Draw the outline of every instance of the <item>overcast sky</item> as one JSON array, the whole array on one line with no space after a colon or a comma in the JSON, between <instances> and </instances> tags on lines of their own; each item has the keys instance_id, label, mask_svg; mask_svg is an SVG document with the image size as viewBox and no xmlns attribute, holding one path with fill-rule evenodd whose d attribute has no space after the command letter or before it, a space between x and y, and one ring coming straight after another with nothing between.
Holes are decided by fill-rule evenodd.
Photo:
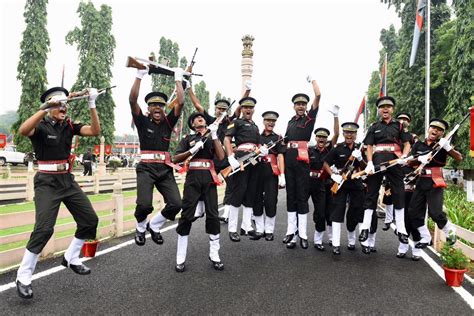
<instances>
[{"instance_id":1,"label":"overcast sky","mask_svg":"<svg viewBox=\"0 0 474 316\"><path fill-rule=\"evenodd\" d=\"M217 91L234 99L240 99L242 35L250 34L254 37L254 65L252 96L258 100L254 117L257 124L261 124L261 113L267 110L275 110L280 113L280 119L277 123L277 131L283 132L288 121L294 113L290 97L301 91L314 97L311 87L304 78L310 73L318 82L322 92L321 106L316 125L332 128L332 116L326 111L331 104L341 105L340 122L353 120L358 107L367 89L371 72L378 68L380 30L394 24L398 30L400 22L393 8L389 9L378 0L326 1L195 1L93 0L97 9L103 3L112 6L113 22L113 34L116 40L115 58L112 83L118 87L112 92L115 103L115 127L118 134L131 134L128 95L135 76L135 69L124 67L127 55L147 58L150 51L159 51L159 39L163 36L177 42L180 47L180 56L186 56L189 60L195 48L199 47L194 71L203 74L212 101ZM48 87L60 85L63 63L66 68L65 87L69 89L75 82L79 66L76 47L65 44L65 35L81 23L76 12L79 1L50 0L48 6L48 30L51 43L47 63ZM0 4L1 12L1 48L0 94L2 98L0 113L18 109L21 90L20 82L16 78L20 44L25 26L23 15L25 0L2 0ZM139 100L144 109L143 97L151 90L151 79L147 77L143 80ZM194 84L201 79L195 77Z\"/></svg>"}]
</instances>

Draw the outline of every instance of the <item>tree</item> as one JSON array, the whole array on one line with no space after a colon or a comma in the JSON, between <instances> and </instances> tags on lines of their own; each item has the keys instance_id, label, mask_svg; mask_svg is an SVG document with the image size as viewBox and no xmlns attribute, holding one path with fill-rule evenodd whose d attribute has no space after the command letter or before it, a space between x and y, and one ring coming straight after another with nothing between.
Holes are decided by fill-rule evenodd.
<instances>
[{"instance_id":1,"label":"tree","mask_svg":"<svg viewBox=\"0 0 474 316\"><path fill-rule=\"evenodd\" d=\"M17 112L13 111L7 111L7 112L1 115L0 116L0 133L3 134L9 135L11 132L11 128L14 123L18 120L18 116Z\"/></svg>"},{"instance_id":2,"label":"tree","mask_svg":"<svg viewBox=\"0 0 474 316\"><path fill-rule=\"evenodd\" d=\"M20 46L21 49L19 63L17 69L18 72L17 79L21 81L22 91L19 107L17 111L18 115L18 120L12 125L12 131L15 135L14 140L18 150L24 152L28 152L32 151L32 146L29 139L18 134L18 129L23 122L37 112L40 105L40 96L46 89L47 82L46 63L50 42L46 26L47 24L47 0L27 0L24 15L26 26Z\"/></svg>"},{"instance_id":3,"label":"tree","mask_svg":"<svg viewBox=\"0 0 474 316\"><path fill-rule=\"evenodd\" d=\"M101 6L100 10L96 10L92 2L80 2L77 12L78 12L81 19L81 28L77 27L66 35L66 42L70 45L76 44L79 52L80 65L78 77L71 90L78 91L88 87L101 88L110 87L112 74L111 70L114 60L114 49L116 45L115 38L111 33L112 25L112 12L111 7L104 5ZM105 144L113 144L115 127L114 126L114 111L115 105L110 92L98 97L96 102L98 115L101 122L101 135L105 137ZM89 122L90 118L90 112L87 104L87 100L76 101L70 108L70 114L75 121ZM75 150L80 153L85 152L87 148L100 143L99 137L88 137L82 139L79 143L79 147Z\"/></svg>"}]
</instances>

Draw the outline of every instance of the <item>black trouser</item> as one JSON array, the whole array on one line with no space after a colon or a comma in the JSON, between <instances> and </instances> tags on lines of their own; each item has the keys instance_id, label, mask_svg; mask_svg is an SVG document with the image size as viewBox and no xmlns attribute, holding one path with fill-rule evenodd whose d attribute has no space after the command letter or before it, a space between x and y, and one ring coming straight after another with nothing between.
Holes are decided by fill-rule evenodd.
<instances>
[{"instance_id":1,"label":"black trouser","mask_svg":"<svg viewBox=\"0 0 474 316\"><path fill-rule=\"evenodd\" d=\"M177 233L182 236L189 235L191 229L192 223L195 219L194 215L195 213L196 207L200 199L204 201L205 207L206 219L205 221L206 233L215 235L220 233L220 225L218 217L218 207L217 190L209 170L190 170L187 174L184 186L183 199L183 210L176 229Z\"/></svg>"},{"instance_id":2,"label":"black trouser","mask_svg":"<svg viewBox=\"0 0 474 316\"><path fill-rule=\"evenodd\" d=\"M287 212L296 212L299 214L307 214L309 211L308 201L309 197L310 175L310 168L308 163L296 160L297 154L297 149L288 149L285 158L285 173L287 197Z\"/></svg>"},{"instance_id":3,"label":"black trouser","mask_svg":"<svg viewBox=\"0 0 474 316\"><path fill-rule=\"evenodd\" d=\"M136 202L135 217L138 223L144 221L153 210L153 188L156 187L163 197L165 204L166 204L161 213L164 217L170 220L174 220L176 215L181 209L182 204L180 194L173 173L173 169L165 164L157 163L146 163L140 162L137 166L136 170L137 176L137 197Z\"/></svg>"},{"instance_id":4,"label":"black trouser","mask_svg":"<svg viewBox=\"0 0 474 316\"><path fill-rule=\"evenodd\" d=\"M362 216L361 215L363 212L362 204L364 199L364 189L361 180L347 180L338 191L334 198L334 205L333 210L331 214L331 221L334 222L344 223L344 216L346 212L346 207L349 198L349 206L347 214L347 220L346 224L348 231L354 231Z\"/></svg>"},{"instance_id":5,"label":"black trouser","mask_svg":"<svg viewBox=\"0 0 474 316\"><path fill-rule=\"evenodd\" d=\"M254 216L262 216L265 208L265 215L268 217L272 217L276 216L278 195L278 177L274 174L270 163L262 162L256 166L257 180L256 196L253 211Z\"/></svg>"},{"instance_id":6,"label":"black trouser","mask_svg":"<svg viewBox=\"0 0 474 316\"><path fill-rule=\"evenodd\" d=\"M413 229L415 229L425 224L426 207L428 205L429 215L441 230L446 224L448 220L446 215L443 211L444 188L433 188L434 183L431 178L420 177L416 184L416 187L410 202L410 207L408 211L411 224Z\"/></svg>"},{"instance_id":7,"label":"black trouser","mask_svg":"<svg viewBox=\"0 0 474 316\"><path fill-rule=\"evenodd\" d=\"M330 213L331 215L332 198L332 194L330 190L330 185L328 185L326 180L322 180L318 179L310 178L310 184L309 193L314 206L313 219L315 226L316 231L320 232L324 232L326 228L326 224L331 226Z\"/></svg>"},{"instance_id":8,"label":"black trouser","mask_svg":"<svg viewBox=\"0 0 474 316\"><path fill-rule=\"evenodd\" d=\"M257 183L257 175L255 171L255 166L251 165L247 165L243 171L240 171L230 176L231 184L229 188L229 193L230 193L226 202L231 205L235 207L239 207L242 205L246 207L253 207L255 202L255 198Z\"/></svg>"},{"instance_id":9,"label":"black trouser","mask_svg":"<svg viewBox=\"0 0 474 316\"><path fill-rule=\"evenodd\" d=\"M79 186L74 180L74 175L69 173L61 174L52 174L37 172L34 178L34 185L35 195L34 199L36 212L35 217L35 226L26 247L32 253L39 254L53 234L55 225L61 202L66 206L77 224L77 228L74 236L79 239L95 239L98 222L98 218L88 198Z\"/></svg>"},{"instance_id":10,"label":"black trouser","mask_svg":"<svg viewBox=\"0 0 474 316\"><path fill-rule=\"evenodd\" d=\"M405 191L405 208L404 217L405 225L407 232L408 235L412 234L411 235L413 240L416 241L422 240L419 232L417 229L417 227L413 227L413 225L410 218L409 211L411 200L413 193L413 191Z\"/></svg>"},{"instance_id":11,"label":"black trouser","mask_svg":"<svg viewBox=\"0 0 474 316\"><path fill-rule=\"evenodd\" d=\"M366 182L367 182L368 190L364 203L363 208L368 209L376 210L380 187L384 176L387 178L390 183L392 199L393 199L394 209L402 209L405 203L404 198L404 184L403 180L404 176L402 169L399 165L396 165L388 169L384 172L381 172L368 176ZM392 158L391 155L384 159L380 159L379 155L374 155L374 164L377 165L382 162L390 160Z\"/></svg>"},{"instance_id":12,"label":"black trouser","mask_svg":"<svg viewBox=\"0 0 474 316\"><path fill-rule=\"evenodd\" d=\"M83 176L87 175L91 176L92 174L92 166L91 162L85 162L83 163L84 169L83 175L85 175Z\"/></svg>"}]
</instances>

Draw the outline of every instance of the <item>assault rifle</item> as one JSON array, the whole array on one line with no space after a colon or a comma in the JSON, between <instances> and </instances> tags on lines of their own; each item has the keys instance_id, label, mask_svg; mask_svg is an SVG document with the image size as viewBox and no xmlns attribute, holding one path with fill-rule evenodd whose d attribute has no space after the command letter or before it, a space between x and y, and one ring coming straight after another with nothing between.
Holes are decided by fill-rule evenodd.
<instances>
[{"instance_id":1,"label":"assault rifle","mask_svg":"<svg viewBox=\"0 0 474 316\"><path fill-rule=\"evenodd\" d=\"M76 92L71 92L68 97L61 99L57 100L57 102L68 102L76 100L84 99L89 97L89 90L87 89L83 89L83 90ZM97 90L99 95L105 93L109 90L116 87L117 86L113 86L109 87L100 89ZM47 101L40 105L40 110L44 110L53 106Z\"/></svg>"},{"instance_id":2,"label":"assault rifle","mask_svg":"<svg viewBox=\"0 0 474 316\"><path fill-rule=\"evenodd\" d=\"M335 181L331 188L331 193L336 194L343 184L351 175L354 170L355 157L351 155L345 164L341 172L342 178L342 180L340 184L336 183ZM355 151L355 149L359 149L362 145L361 143L358 148L354 148Z\"/></svg>"}]
</instances>

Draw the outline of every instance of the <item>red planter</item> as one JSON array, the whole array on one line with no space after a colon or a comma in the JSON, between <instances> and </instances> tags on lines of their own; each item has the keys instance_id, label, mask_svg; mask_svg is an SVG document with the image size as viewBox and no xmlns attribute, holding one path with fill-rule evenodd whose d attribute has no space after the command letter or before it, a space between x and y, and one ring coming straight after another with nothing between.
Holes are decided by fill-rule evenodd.
<instances>
[{"instance_id":1,"label":"red planter","mask_svg":"<svg viewBox=\"0 0 474 316\"><path fill-rule=\"evenodd\" d=\"M448 286L459 287L460 287L462 283L464 278L464 273L468 270L466 269L461 270L451 269L447 268L443 266L443 268L445 272L445 279Z\"/></svg>"},{"instance_id":2,"label":"red planter","mask_svg":"<svg viewBox=\"0 0 474 316\"><path fill-rule=\"evenodd\" d=\"M95 257L95 255L98 245L99 241L94 241L88 242L86 241L83 246L82 248L82 252L84 257Z\"/></svg>"}]
</instances>

